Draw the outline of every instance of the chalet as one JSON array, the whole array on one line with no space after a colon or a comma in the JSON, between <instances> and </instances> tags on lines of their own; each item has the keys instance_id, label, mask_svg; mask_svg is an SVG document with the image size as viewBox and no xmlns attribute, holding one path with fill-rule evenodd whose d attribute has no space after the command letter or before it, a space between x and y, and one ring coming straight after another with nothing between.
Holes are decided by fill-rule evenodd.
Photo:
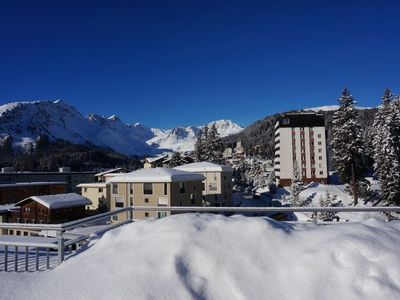
<instances>
[{"instance_id":1,"label":"chalet","mask_svg":"<svg viewBox=\"0 0 400 300\"><path fill-rule=\"evenodd\" d=\"M144 159L144 168L151 168L162 167L164 162L168 157L167 155L160 155L162 156L152 157L148 157Z\"/></svg>"},{"instance_id":2,"label":"chalet","mask_svg":"<svg viewBox=\"0 0 400 300\"><path fill-rule=\"evenodd\" d=\"M19 183L10 183L0 184L0 204L7 204L16 203L28 197L35 195L50 195L64 193L66 192L66 182L23 182Z\"/></svg>"},{"instance_id":3,"label":"chalet","mask_svg":"<svg viewBox=\"0 0 400 300\"><path fill-rule=\"evenodd\" d=\"M19 212L13 212L8 222L17 223L37 223L41 224L45 223L50 224L55 224L62 223L86 217L85 206L91 204L90 200L75 193L71 193L67 194L62 194L42 196L31 196L17 203L15 206L20 207Z\"/></svg>"}]
</instances>

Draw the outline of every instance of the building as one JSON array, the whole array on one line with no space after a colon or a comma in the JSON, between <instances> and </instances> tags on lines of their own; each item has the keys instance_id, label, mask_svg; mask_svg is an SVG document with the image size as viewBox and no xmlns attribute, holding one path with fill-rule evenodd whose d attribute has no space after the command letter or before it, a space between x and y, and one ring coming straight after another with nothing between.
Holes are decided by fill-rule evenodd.
<instances>
[{"instance_id":1,"label":"building","mask_svg":"<svg viewBox=\"0 0 400 300\"><path fill-rule=\"evenodd\" d=\"M191 156L187 155L183 155L182 158L182 164L186 164L194 162L194 158ZM162 167L166 168L170 168L172 166L170 165L172 157L170 157L163 160Z\"/></svg>"},{"instance_id":2,"label":"building","mask_svg":"<svg viewBox=\"0 0 400 300\"><path fill-rule=\"evenodd\" d=\"M160 155L162 156L152 157L148 157L144 159L144 168L153 168L162 167L165 160L169 158L168 157L167 155Z\"/></svg>"},{"instance_id":3,"label":"building","mask_svg":"<svg viewBox=\"0 0 400 300\"><path fill-rule=\"evenodd\" d=\"M174 169L162 168L146 168L115 177L110 180L111 184L111 210L135 205L136 206L202 206L202 180L205 178L201 175ZM152 212L138 211L134 213L134 218L141 219L149 217L156 217L160 218L170 214L169 212ZM120 215L119 221L127 217Z\"/></svg>"},{"instance_id":4,"label":"building","mask_svg":"<svg viewBox=\"0 0 400 300\"><path fill-rule=\"evenodd\" d=\"M16 203L30 196L37 195L50 195L64 193L66 192L66 182L23 182L19 183L14 183L0 184L0 204L9 204Z\"/></svg>"},{"instance_id":5,"label":"building","mask_svg":"<svg viewBox=\"0 0 400 300\"><path fill-rule=\"evenodd\" d=\"M16 172L9 168L4 168L0 174L0 184L12 183L31 182L47 182L51 181L56 182L66 182L66 193L74 192L78 193L79 191L78 184L83 183L94 182L96 172L73 172L68 169L70 168L60 168L60 172Z\"/></svg>"},{"instance_id":6,"label":"building","mask_svg":"<svg viewBox=\"0 0 400 300\"><path fill-rule=\"evenodd\" d=\"M21 208L16 212L12 212L9 222L14 223L55 224L63 223L83 218L86 216L86 211L85 206L91 204L90 200L75 193L71 193L67 194L62 194L42 196L31 196L17 203L15 206Z\"/></svg>"},{"instance_id":7,"label":"building","mask_svg":"<svg viewBox=\"0 0 400 300\"><path fill-rule=\"evenodd\" d=\"M327 183L328 176L327 161L326 132L324 117L322 114L308 113L299 113L295 114L286 114L279 117L275 125L275 155L274 164L276 183L282 186L287 186L291 184L291 179L293 175L293 165L297 164L301 172L304 183L314 182Z\"/></svg>"},{"instance_id":8,"label":"building","mask_svg":"<svg viewBox=\"0 0 400 300\"><path fill-rule=\"evenodd\" d=\"M109 192L110 192L106 182L97 182L93 183L83 183L78 185L77 187L81 188L81 195L84 197L88 198L91 202L92 203L85 208L92 211L93 211L97 210L101 201L105 201L107 205L108 211L110 207L109 202L110 197Z\"/></svg>"},{"instance_id":9,"label":"building","mask_svg":"<svg viewBox=\"0 0 400 300\"><path fill-rule=\"evenodd\" d=\"M116 176L121 174L130 172L130 170L123 168L114 168L116 169L112 169L108 170L95 174L95 181L98 182L107 182L107 178L109 178L113 176Z\"/></svg>"},{"instance_id":10,"label":"building","mask_svg":"<svg viewBox=\"0 0 400 300\"><path fill-rule=\"evenodd\" d=\"M217 206L233 206L232 193L232 176L233 170L230 166L217 164L209 162L197 162L176 167L175 169L195 173L200 174L204 176L202 191L204 205Z\"/></svg>"}]
</instances>

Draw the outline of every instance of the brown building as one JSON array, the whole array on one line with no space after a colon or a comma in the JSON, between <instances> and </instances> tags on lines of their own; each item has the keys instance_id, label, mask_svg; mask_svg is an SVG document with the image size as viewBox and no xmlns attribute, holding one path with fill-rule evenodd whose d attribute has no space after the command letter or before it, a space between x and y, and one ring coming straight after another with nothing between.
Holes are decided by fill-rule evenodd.
<instances>
[{"instance_id":1,"label":"brown building","mask_svg":"<svg viewBox=\"0 0 400 300\"><path fill-rule=\"evenodd\" d=\"M26 182L24 183L20 183L0 184L0 205L5 204L9 204L16 203L28 197L32 196L51 195L58 194L66 192L66 182Z\"/></svg>"},{"instance_id":2,"label":"brown building","mask_svg":"<svg viewBox=\"0 0 400 300\"><path fill-rule=\"evenodd\" d=\"M16 212L12 212L9 221L11 223L27 223L50 224L58 224L86 217L85 206L91 204L90 200L75 193L70 193L68 194L62 194L42 196L31 196L17 203L15 206L20 207L20 210Z\"/></svg>"}]
</instances>

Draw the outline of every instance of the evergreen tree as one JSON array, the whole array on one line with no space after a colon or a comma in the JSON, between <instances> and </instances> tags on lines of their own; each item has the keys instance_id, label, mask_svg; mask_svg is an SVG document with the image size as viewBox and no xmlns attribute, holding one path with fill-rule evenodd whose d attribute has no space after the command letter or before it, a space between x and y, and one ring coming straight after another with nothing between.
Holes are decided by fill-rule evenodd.
<instances>
[{"instance_id":1,"label":"evergreen tree","mask_svg":"<svg viewBox=\"0 0 400 300\"><path fill-rule=\"evenodd\" d=\"M14 154L13 143L13 139L11 136L7 135L4 139L0 145L0 155L3 157L7 158L13 155Z\"/></svg>"},{"instance_id":2,"label":"evergreen tree","mask_svg":"<svg viewBox=\"0 0 400 300\"><path fill-rule=\"evenodd\" d=\"M319 202L319 206L322 207L330 207L341 206L341 203L336 203L337 201L337 195L332 195L327 191L324 199L321 195ZM331 211L327 212L319 212L318 215L318 219L319 219L323 221L333 221L334 219L338 219L337 214L337 212Z\"/></svg>"},{"instance_id":3,"label":"evergreen tree","mask_svg":"<svg viewBox=\"0 0 400 300\"><path fill-rule=\"evenodd\" d=\"M170 166L171 168L182 165L183 163L183 159L180 152L179 151L175 151L177 152L174 152L171 158L170 162Z\"/></svg>"},{"instance_id":4,"label":"evergreen tree","mask_svg":"<svg viewBox=\"0 0 400 300\"><path fill-rule=\"evenodd\" d=\"M206 139L206 153L208 153L208 161L220 164L224 163L223 158L224 147L222 141L219 134L218 133L215 124L212 124L211 128L208 131L208 135Z\"/></svg>"},{"instance_id":5,"label":"evergreen tree","mask_svg":"<svg viewBox=\"0 0 400 300\"><path fill-rule=\"evenodd\" d=\"M208 134L208 128L206 125L200 132L197 138L197 140L195 146L195 150L197 158L197 161L205 161L205 144Z\"/></svg>"},{"instance_id":6,"label":"evergreen tree","mask_svg":"<svg viewBox=\"0 0 400 300\"><path fill-rule=\"evenodd\" d=\"M100 213L104 213L108 211L107 201L105 197L103 195L99 200L98 206L97 208L97 212Z\"/></svg>"},{"instance_id":7,"label":"evergreen tree","mask_svg":"<svg viewBox=\"0 0 400 300\"><path fill-rule=\"evenodd\" d=\"M289 200L290 201L292 206L301 206L302 202L300 198L300 193L302 190L303 185L301 172L297 161L294 161L293 166L293 175L291 181L290 189L291 193Z\"/></svg>"},{"instance_id":8,"label":"evergreen tree","mask_svg":"<svg viewBox=\"0 0 400 300\"><path fill-rule=\"evenodd\" d=\"M362 141L361 130L357 118L357 113L355 109L355 102L349 90L345 88L339 100L340 108L333 114L333 125L332 132L333 138L332 143L334 155L335 167L339 171L341 180L346 183L350 183L353 193L354 205L358 205L358 181L363 178L366 171L364 149Z\"/></svg>"}]
</instances>

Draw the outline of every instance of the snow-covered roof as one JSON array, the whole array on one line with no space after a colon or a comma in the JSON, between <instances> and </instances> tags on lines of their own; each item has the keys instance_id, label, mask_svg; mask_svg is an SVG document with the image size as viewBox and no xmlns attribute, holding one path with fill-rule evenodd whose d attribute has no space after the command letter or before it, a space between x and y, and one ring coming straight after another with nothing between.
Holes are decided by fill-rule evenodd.
<instances>
[{"instance_id":1,"label":"snow-covered roof","mask_svg":"<svg viewBox=\"0 0 400 300\"><path fill-rule=\"evenodd\" d=\"M85 188L96 187L96 188L99 187L99 188L106 187L106 183L104 182L97 182L93 183L82 183L77 185L77 187Z\"/></svg>"},{"instance_id":2,"label":"snow-covered roof","mask_svg":"<svg viewBox=\"0 0 400 300\"><path fill-rule=\"evenodd\" d=\"M19 207L17 207L13 204L8 204L4 205L0 205L0 213L8 212L11 211L15 210L19 210Z\"/></svg>"},{"instance_id":3,"label":"snow-covered roof","mask_svg":"<svg viewBox=\"0 0 400 300\"><path fill-rule=\"evenodd\" d=\"M178 170L182 170L192 172L217 172L226 171L231 172L233 171L232 167L231 167L227 165L222 165L210 162L195 162L197 163L193 163L182 165L174 168Z\"/></svg>"},{"instance_id":4,"label":"snow-covered roof","mask_svg":"<svg viewBox=\"0 0 400 300\"><path fill-rule=\"evenodd\" d=\"M183 181L202 180L205 178L201 174L197 174L180 170L168 168L149 168L145 169L142 169L111 178L110 182L136 182L140 183L151 182L176 182Z\"/></svg>"},{"instance_id":5,"label":"snow-covered roof","mask_svg":"<svg viewBox=\"0 0 400 300\"><path fill-rule=\"evenodd\" d=\"M96 177L103 176L110 173L123 173L120 171L126 171L126 169L122 168L114 168L116 169L112 169L105 171L95 174Z\"/></svg>"},{"instance_id":6,"label":"snow-covered roof","mask_svg":"<svg viewBox=\"0 0 400 300\"><path fill-rule=\"evenodd\" d=\"M162 159L164 159L168 157L167 155L161 155L163 156L152 157L148 157L144 159L149 163L152 163Z\"/></svg>"},{"instance_id":7,"label":"snow-covered roof","mask_svg":"<svg viewBox=\"0 0 400 300\"><path fill-rule=\"evenodd\" d=\"M12 183L0 184L0 188L15 187L20 187L32 186L36 186L55 185L65 185L68 183L64 182L23 182L19 183Z\"/></svg>"},{"instance_id":8,"label":"snow-covered roof","mask_svg":"<svg viewBox=\"0 0 400 300\"><path fill-rule=\"evenodd\" d=\"M18 202L16 205L20 206L24 204L26 201L33 200L41 204L50 209L54 209L58 208L78 206L85 205L89 205L93 203L87 198L80 195L76 193L69 193L67 194L46 195L44 196L32 196Z\"/></svg>"}]
</instances>

